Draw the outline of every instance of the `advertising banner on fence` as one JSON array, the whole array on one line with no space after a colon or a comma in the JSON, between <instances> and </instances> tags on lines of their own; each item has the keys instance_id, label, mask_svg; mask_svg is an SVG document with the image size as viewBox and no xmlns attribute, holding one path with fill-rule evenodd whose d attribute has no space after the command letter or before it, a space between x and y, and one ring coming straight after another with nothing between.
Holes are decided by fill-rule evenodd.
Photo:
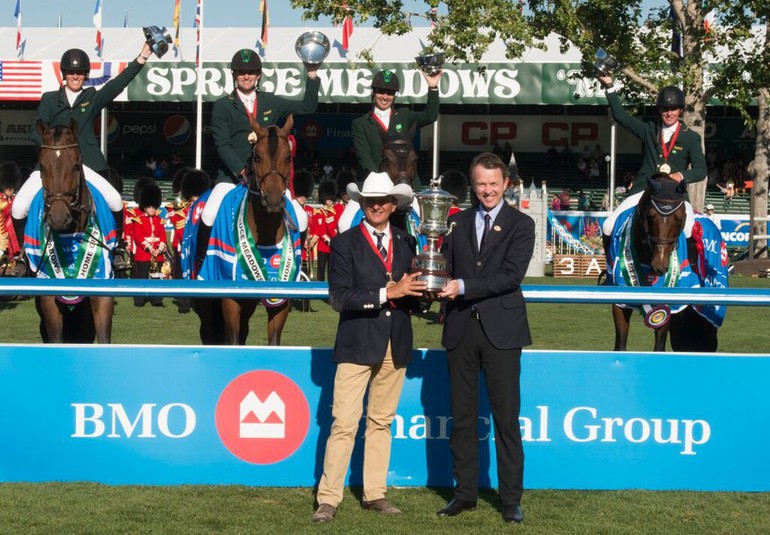
<instances>
[{"instance_id":1,"label":"advertising banner on fence","mask_svg":"<svg viewBox=\"0 0 770 535\"><path fill-rule=\"evenodd\" d=\"M239 484L261 486L314 486L318 481L330 425L334 368L329 348L236 348L128 346L3 346L0 358L0 400L5 408L0 419L5 435L0 447L0 481L95 481L111 484ZM770 431L763 423L770 396L764 380L770 372L770 357L752 355L703 355L530 351L523 354L521 428L526 446L526 488L623 489L770 490L770 471L765 460ZM390 485L452 486L449 440L451 427L444 351L416 351L394 424ZM490 408L482 404L479 421L482 487L497 485ZM361 484L361 443L354 451L349 481Z\"/></svg>"}]
</instances>

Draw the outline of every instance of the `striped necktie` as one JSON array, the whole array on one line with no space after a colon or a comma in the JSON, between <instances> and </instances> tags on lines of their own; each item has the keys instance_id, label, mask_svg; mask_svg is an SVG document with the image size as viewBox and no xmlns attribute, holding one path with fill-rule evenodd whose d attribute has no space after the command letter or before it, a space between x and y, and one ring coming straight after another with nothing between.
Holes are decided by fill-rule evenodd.
<instances>
[{"instance_id":1,"label":"striped necktie","mask_svg":"<svg viewBox=\"0 0 770 535\"><path fill-rule=\"evenodd\" d=\"M387 256L387 252L384 246L382 241L384 236L384 232L373 231L377 239L376 247L382 259L386 260Z\"/></svg>"}]
</instances>

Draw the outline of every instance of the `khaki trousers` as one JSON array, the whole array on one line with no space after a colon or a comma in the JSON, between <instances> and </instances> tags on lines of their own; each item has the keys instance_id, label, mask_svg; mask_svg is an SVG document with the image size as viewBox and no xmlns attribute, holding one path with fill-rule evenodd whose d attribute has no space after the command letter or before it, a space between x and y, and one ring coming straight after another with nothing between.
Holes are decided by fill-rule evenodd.
<instances>
[{"instance_id":1,"label":"khaki trousers","mask_svg":"<svg viewBox=\"0 0 770 535\"><path fill-rule=\"evenodd\" d=\"M373 501L385 497L391 446L391 435L390 426L395 415L404 381L406 367L394 367L389 344L383 363L374 366L349 363L338 363L335 378L332 413L333 421L325 452L323 473L316 497L319 504L327 504L337 507L342 500L344 484L359 424L363 411L363 400L368 386L369 391L367 408L363 466L363 501Z\"/></svg>"}]
</instances>

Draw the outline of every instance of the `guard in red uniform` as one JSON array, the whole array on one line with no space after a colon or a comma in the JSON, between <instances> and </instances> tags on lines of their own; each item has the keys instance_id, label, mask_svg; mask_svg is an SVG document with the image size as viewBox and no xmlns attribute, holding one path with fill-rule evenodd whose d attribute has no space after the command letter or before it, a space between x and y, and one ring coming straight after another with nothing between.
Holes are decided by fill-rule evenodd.
<instances>
[{"instance_id":1,"label":"guard in red uniform","mask_svg":"<svg viewBox=\"0 0 770 535\"><path fill-rule=\"evenodd\" d=\"M317 258L317 275L316 280L321 281L325 281L329 256L331 251L330 247L331 239L337 235L337 217L334 204L337 196L336 185L333 180L322 180L319 186L318 192L320 208L315 211L313 217L313 227L316 238Z\"/></svg>"},{"instance_id":2,"label":"guard in red uniform","mask_svg":"<svg viewBox=\"0 0 770 535\"><path fill-rule=\"evenodd\" d=\"M165 222L158 214L158 210L162 202L161 190L157 184L152 183L144 186L139 192L139 208L141 212L133 221L131 227L131 242L134 248L134 257L133 278L164 278L161 269L167 257L167 250ZM153 306L163 306L163 301L161 297L152 297L134 296L134 306L141 307L149 300Z\"/></svg>"},{"instance_id":3,"label":"guard in red uniform","mask_svg":"<svg viewBox=\"0 0 770 535\"><path fill-rule=\"evenodd\" d=\"M311 267L314 256L314 250L315 240L313 232L314 219L313 218L316 209L308 203L312 201L315 188L315 181L311 172L306 169L300 169L295 172L294 179L294 199L303 209L307 215L308 227L305 233L301 236L302 242L304 245L302 249L302 265L301 270L309 279L311 276ZM309 299L301 299L293 301L292 308L302 312L312 312Z\"/></svg>"}]
</instances>

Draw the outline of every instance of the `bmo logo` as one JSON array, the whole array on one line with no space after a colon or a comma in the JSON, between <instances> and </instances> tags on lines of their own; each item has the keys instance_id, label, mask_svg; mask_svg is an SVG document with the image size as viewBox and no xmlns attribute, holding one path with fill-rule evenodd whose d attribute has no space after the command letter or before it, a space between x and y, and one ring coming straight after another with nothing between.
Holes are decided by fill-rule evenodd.
<instances>
[{"instance_id":1,"label":"bmo logo","mask_svg":"<svg viewBox=\"0 0 770 535\"><path fill-rule=\"evenodd\" d=\"M217 430L221 441L232 454L244 461L255 464L272 464L291 456L300 446L306 437L309 426L310 415L307 401L303 392L291 379L277 372L261 370L242 374L226 386L217 403L215 419Z\"/></svg>"}]
</instances>

